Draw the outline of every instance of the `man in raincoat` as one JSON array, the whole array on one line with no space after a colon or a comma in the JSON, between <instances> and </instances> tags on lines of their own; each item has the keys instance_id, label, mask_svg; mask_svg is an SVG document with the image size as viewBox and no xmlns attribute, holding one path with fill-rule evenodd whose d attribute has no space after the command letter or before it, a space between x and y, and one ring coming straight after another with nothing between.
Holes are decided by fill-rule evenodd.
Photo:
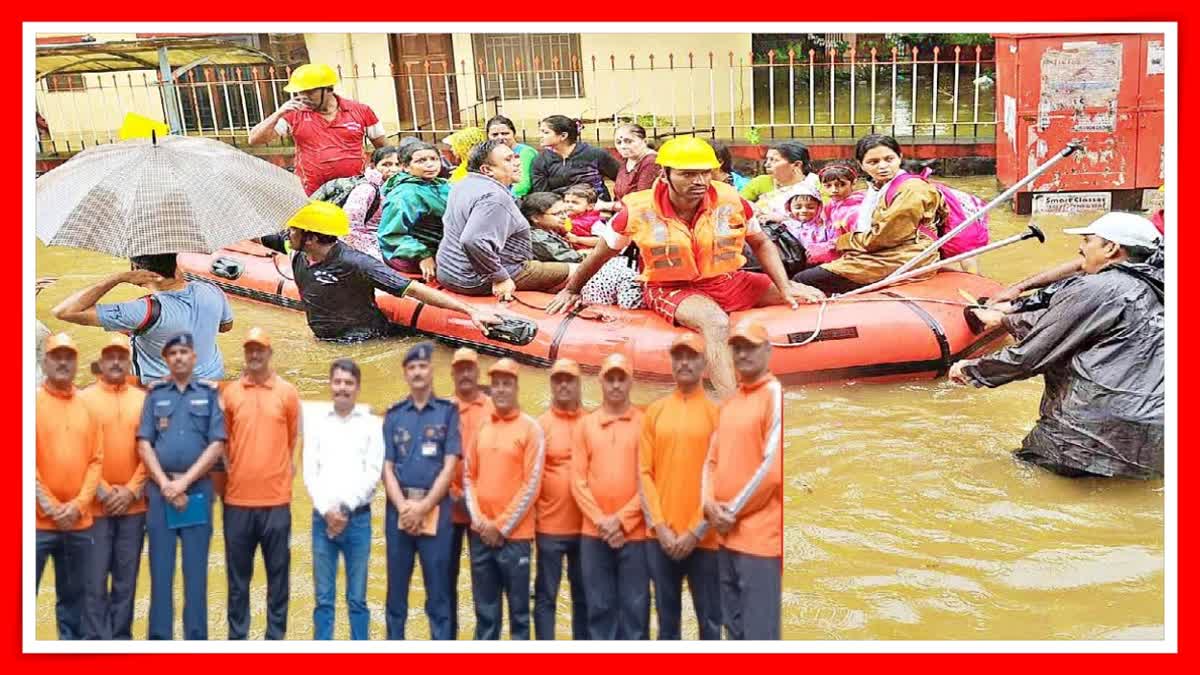
<instances>
[{"instance_id":1,"label":"man in raincoat","mask_svg":"<svg viewBox=\"0 0 1200 675\"><path fill-rule=\"evenodd\" d=\"M1146 479L1162 478L1164 449L1165 296L1163 267L1158 230L1145 218L1125 213L1109 213L1087 227L1064 230L1085 237L1080 247L1083 272L1009 304L973 311L985 325L1003 325L1019 342L991 356L954 363L949 378L961 384L993 387L1042 374L1046 383L1038 422L1014 456L1067 477L1095 476Z\"/></svg>"}]
</instances>

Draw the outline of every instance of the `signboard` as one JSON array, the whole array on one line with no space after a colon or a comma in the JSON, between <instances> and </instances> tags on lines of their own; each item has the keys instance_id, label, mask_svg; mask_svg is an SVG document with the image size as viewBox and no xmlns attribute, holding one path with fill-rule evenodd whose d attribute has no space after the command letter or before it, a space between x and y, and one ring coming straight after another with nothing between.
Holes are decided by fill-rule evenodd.
<instances>
[{"instance_id":1,"label":"signboard","mask_svg":"<svg viewBox=\"0 0 1200 675\"><path fill-rule=\"evenodd\" d=\"M1142 210L1152 213L1164 208L1165 198L1164 193L1156 189L1148 189L1143 191L1142 196Z\"/></svg>"},{"instance_id":2,"label":"signboard","mask_svg":"<svg viewBox=\"0 0 1200 675\"><path fill-rule=\"evenodd\" d=\"M1034 194L1032 202L1032 213L1059 214L1097 211L1104 212L1111 210L1111 204L1112 196L1110 192L1062 192Z\"/></svg>"}]
</instances>

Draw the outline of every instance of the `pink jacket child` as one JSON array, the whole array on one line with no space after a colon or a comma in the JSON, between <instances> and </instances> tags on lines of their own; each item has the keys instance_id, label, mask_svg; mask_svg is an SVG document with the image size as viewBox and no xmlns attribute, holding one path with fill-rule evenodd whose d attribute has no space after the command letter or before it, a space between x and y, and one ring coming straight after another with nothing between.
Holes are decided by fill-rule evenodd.
<instances>
[{"instance_id":1,"label":"pink jacket child","mask_svg":"<svg viewBox=\"0 0 1200 675\"><path fill-rule=\"evenodd\" d=\"M822 217L823 205L819 189L811 183L803 182L792 187L784 200L785 210L790 217L782 223L785 227L805 248L808 265L814 265L829 262L839 257L836 247L836 240L844 232L835 225L825 222Z\"/></svg>"},{"instance_id":2,"label":"pink jacket child","mask_svg":"<svg viewBox=\"0 0 1200 675\"><path fill-rule=\"evenodd\" d=\"M843 232L854 231L857 222L860 206L864 198L865 192L854 190L858 176L856 169L851 164L835 163L824 166L818 173L819 179L829 199L823 207L821 215L823 221Z\"/></svg>"}]
</instances>

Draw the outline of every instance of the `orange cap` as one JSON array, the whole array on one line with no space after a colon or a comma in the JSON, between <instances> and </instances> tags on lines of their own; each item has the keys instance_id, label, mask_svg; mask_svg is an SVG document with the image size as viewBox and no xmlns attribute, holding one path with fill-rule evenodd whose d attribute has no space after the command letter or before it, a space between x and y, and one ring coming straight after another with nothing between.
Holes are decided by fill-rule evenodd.
<instances>
[{"instance_id":1,"label":"orange cap","mask_svg":"<svg viewBox=\"0 0 1200 675\"><path fill-rule=\"evenodd\" d=\"M271 339L269 334L265 329L256 326L250 329L243 341L243 345L253 344L258 344L269 349L272 347Z\"/></svg>"},{"instance_id":2,"label":"orange cap","mask_svg":"<svg viewBox=\"0 0 1200 675\"><path fill-rule=\"evenodd\" d=\"M77 355L78 350L75 344L69 335L65 333L60 333L49 336L45 341L43 350L47 353L60 349L68 349Z\"/></svg>"},{"instance_id":3,"label":"orange cap","mask_svg":"<svg viewBox=\"0 0 1200 675\"><path fill-rule=\"evenodd\" d=\"M632 369L627 358L623 355L619 353L612 353L602 363L599 374L602 379L609 371L614 369L621 370L632 377Z\"/></svg>"},{"instance_id":4,"label":"orange cap","mask_svg":"<svg viewBox=\"0 0 1200 675\"><path fill-rule=\"evenodd\" d=\"M451 364L454 365L463 362L478 363L478 353L473 349L466 347L458 348L453 354Z\"/></svg>"},{"instance_id":5,"label":"orange cap","mask_svg":"<svg viewBox=\"0 0 1200 675\"><path fill-rule=\"evenodd\" d=\"M556 360L550 370L550 377L559 374L568 374L578 379L581 375L581 371L579 366L573 359L561 358Z\"/></svg>"},{"instance_id":6,"label":"orange cap","mask_svg":"<svg viewBox=\"0 0 1200 675\"><path fill-rule=\"evenodd\" d=\"M112 333L110 338L106 344L101 349L101 354L105 350L112 348L118 348L123 350L128 353L131 352L131 343L129 337L122 333Z\"/></svg>"},{"instance_id":7,"label":"orange cap","mask_svg":"<svg viewBox=\"0 0 1200 675\"><path fill-rule=\"evenodd\" d=\"M519 365L512 358L502 358L494 363L488 370L489 375L493 376L497 374L507 374L517 378Z\"/></svg>"},{"instance_id":8,"label":"orange cap","mask_svg":"<svg viewBox=\"0 0 1200 675\"><path fill-rule=\"evenodd\" d=\"M705 340L699 334L689 331L685 331L677 336L671 344L669 351L672 352L679 347L685 347L699 354L704 354L706 346Z\"/></svg>"},{"instance_id":9,"label":"orange cap","mask_svg":"<svg viewBox=\"0 0 1200 675\"><path fill-rule=\"evenodd\" d=\"M740 322L733 330L728 338L728 342L732 342L735 339L743 339L758 345L768 342L769 338L765 327L761 324L750 319L747 319Z\"/></svg>"}]
</instances>

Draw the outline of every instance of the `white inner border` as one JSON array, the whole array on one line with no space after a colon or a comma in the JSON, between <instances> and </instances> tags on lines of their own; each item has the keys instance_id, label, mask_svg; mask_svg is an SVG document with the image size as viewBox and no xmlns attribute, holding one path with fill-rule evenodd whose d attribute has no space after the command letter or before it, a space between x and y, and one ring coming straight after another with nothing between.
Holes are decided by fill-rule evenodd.
<instances>
[{"instance_id":1,"label":"white inner border","mask_svg":"<svg viewBox=\"0 0 1200 675\"><path fill-rule=\"evenodd\" d=\"M27 357L23 359L22 498L22 646L25 653L404 653L898 653L1078 653L1172 653L1178 651L1177 539L1178 299L1177 254L1179 184L1177 180L1178 68L1178 34L1175 22L843 22L620 23L608 22L537 23L521 22L373 22L369 23L259 22L122 22L110 23L24 22L22 29L22 82L35 82L36 33L157 32L269 33L278 32L339 33L545 31L631 33L925 32L1054 33L1164 33L1166 64L1164 102L1165 206L1168 231L1167 282L1166 439L1164 498L1164 641L879 641L625 642L596 645L586 642L558 641L439 642L418 640L397 642L383 640L332 642L301 641L207 642L65 642L35 639L36 609L35 574L35 513L32 484L26 478L35 464L35 414L34 359L35 303L29 298L23 303L22 332ZM23 94L22 161L27 168L23 183L23 294L35 285L35 183L36 141L29 132L35 128L35 99L31 89Z\"/></svg>"}]
</instances>

